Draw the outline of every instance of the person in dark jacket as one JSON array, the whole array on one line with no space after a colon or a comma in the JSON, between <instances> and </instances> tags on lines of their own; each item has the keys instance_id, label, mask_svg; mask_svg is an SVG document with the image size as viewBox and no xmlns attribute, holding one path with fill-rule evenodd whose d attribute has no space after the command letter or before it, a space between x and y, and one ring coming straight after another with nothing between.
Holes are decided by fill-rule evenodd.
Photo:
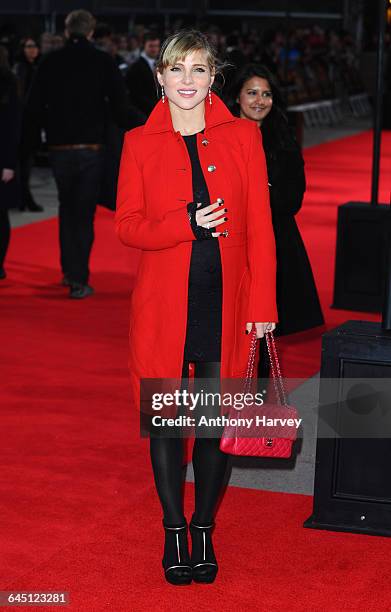
<instances>
[{"instance_id":1,"label":"person in dark jacket","mask_svg":"<svg viewBox=\"0 0 391 612\"><path fill-rule=\"evenodd\" d=\"M17 185L15 177L20 130L21 106L18 94L16 78L11 71L8 64L8 54L6 48L0 45L0 132L1 136L0 143L0 281L6 277L4 263L9 243L11 230L8 209L15 206L17 198Z\"/></svg>"},{"instance_id":2,"label":"person in dark jacket","mask_svg":"<svg viewBox=\"0 0 391 612\"><path fill-rule=\"evenodd\" d=\"M38 44L33 38L29 37L22 40L20 44L20 48L19 61L13 66L13 71L17 78L18 82L19 92L24 106L25 105L32 81L37 69L40 59L40 52ZM36 126L34 141L34 151L22 137L19 150L20 171L21 193L21 200L19 206L20 211L27 210L31 212L39 212L43 211L43 207L35 202L31 193L30 186L30 177L34 159L34 153L40 142L40 131L39 126ZM26 133L22 127L22 136Z\"/></svg>"},{"instance_id":3,"label":"person in dark jacket","mask_svg":"<svg viewBox=\"0 0 391 612\"><path fill-rule=\"evenodd\" d=\"M242 118L257 122L261 130L268 171L270 202L276 243L277 263L277 301L279 321L276 327L275 335L280 336L309 329L324 324L324 319L309 259L294 216L301 208L306 185L303 159L301 151L288 124L284 109L284 102L275 78L265 66L253 64L247 64L240 73L231 92L231 102ZM259 362L259 378L267 378L269 370L269 361L264 338L260 347L264 357Z\"/></svg>"},{"instance_id":4,"label":"person in dark jacket","mask_svg":"<svg viewBox=\"0 0 391 612\"><path fill-rule=\"evenodd\" d=\"M156 78L155 63L159 55L160 49L160 40L158 36L151 32L146 35L144 39L143 49L138 60L131 65L126 76L126 83L130 102L140 111L145 115L146 120L159 99Z\"/></svg>"},{"instance_id":5,"label":"person in dark jacket","mask_svg":"<svg viewBox=\"0 0 391 612\"><path fill-rule=\"evenodd\" d=\"M30 37L22 39L20 43L20 47L19 58L13 67L13 71L18 80L19 91L23 100L25 100L33 79L40 57L40 52L38 44L33 38Z\"/></svg>"},{"instance_id":6,"label":"person in dark jacket","mask_svg":"<svg viewBox=\"0 0 391 612\"><path fill-rule=\"evenodd\" d=\"M91 42L96 21L88 11L77 10L71 12L65 19L67 43L64 47L47 55L41 62L31 88L27 106L28 125L34 126L37 122L45 127L50 157L58 190L60 235L61 266L63 274L63 284L70 287L70 297L77 299L88 297L93 291L89 284L89 259L94 237L93 223L100 186L105 138L105 126L108 110L119 126L128 129L132 128L132 114L127 102L126 89L121 75L109 54L96 49Z\"/></svg>"}]
</instances>

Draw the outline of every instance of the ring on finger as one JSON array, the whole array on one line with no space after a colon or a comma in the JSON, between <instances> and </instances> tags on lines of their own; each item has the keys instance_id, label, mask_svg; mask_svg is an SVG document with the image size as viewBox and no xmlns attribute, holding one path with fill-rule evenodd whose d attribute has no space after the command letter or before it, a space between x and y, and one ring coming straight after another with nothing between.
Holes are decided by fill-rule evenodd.
<instances>
[{"instance_id":1,"label":"ring on finger","mask_svg":"<svg viewBox=\"0 0 391 612\"><path fill-rule=\"evenodd\" d=\"M209 221L206 225L206 227L209 231L210 227L210 225Z\"/></svg>"}]
</instances>

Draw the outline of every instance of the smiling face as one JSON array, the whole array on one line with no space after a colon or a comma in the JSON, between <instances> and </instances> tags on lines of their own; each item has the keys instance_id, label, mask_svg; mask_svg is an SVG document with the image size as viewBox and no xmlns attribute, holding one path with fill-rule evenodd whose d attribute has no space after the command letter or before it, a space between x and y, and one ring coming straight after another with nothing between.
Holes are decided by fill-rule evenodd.
<instances>
[{"instance_id":1,"label":"smiling face","mask_svg":"<svg viewBox=\"0 0 391 612\"><path fill-rule=\"evenodd\" d=\"M160 85L164 87L165 95L169 101L184 110L189 110L195 107L205 100L208 93L209 88L213 83L214 77L208 64L207 58L207 54L205 50L197 50L190 53L173 65L166 66L162 73L158 72L157 77Z\"/></svg>"},{"instance_id":2,"label":"smiling face","mask_svg":"<svg viewBox=\"0 0 391 612\"><path fill-rule=\"evenodd\" d=\"M261 124L264 119L271 111L273 103L272 91L269 83L266 79L256 76L255 76L245 82L241 90L237 100L240 106L240 117L256 121Z\"/></svg>"}]
</instances>

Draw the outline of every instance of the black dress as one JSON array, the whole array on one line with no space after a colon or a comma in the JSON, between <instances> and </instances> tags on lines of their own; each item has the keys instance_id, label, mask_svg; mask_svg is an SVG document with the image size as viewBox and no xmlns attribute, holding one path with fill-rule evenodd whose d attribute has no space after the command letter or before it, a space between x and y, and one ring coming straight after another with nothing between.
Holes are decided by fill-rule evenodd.
<instances>
[{"instance_id":1,"label":"black dress","mask_svg":"<svg viewBox=\"0 0 391 612\"><path fill-rule=\"evenodd\" d=\"M222 274L219 244L217 238L212 238L208 240L193 240L189 274L187 327L184 354L184 360L192 362L219 362L221 358L222 300ZM207 186L198 155L196 134L183 137L191 160L192 172L193 198L194 202L201 202L204 207L211 203Z\"/></svg>"},{"instance_id":2,"label":"black dress","mask_svg":"<svg viewBox=\"0 0 391 612\"><path fill-rule=\"evenodd\" d=\"M282 121L277 137L270 124L265 121L262 127L263 144L266 158L270 191L270 201L276 245L277 265L277 305L279 321L274 335L284 335L310 329L324 324L324 319L312 270L305 246L296 223L295 216L301 208L306 185L303 157L300 148L289 129Z\"/></svg>"}]
</instances>

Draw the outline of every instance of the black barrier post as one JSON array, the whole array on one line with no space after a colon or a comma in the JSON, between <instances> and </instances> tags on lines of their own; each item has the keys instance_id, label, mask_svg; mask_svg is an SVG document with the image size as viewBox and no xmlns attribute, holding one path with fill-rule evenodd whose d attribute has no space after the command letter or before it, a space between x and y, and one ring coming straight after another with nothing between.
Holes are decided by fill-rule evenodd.
<instances>
[{"instance_id":1,"label":"black barrier post","mask_svg":"<svg viewBox=\"0 0 391 612\"><path fill-rule=\"evenodd\" d=\"M377 205L378 193L379 173L381 134L383 91L384 45L384 39L386 19L381 10L379 10L379 40L377 62L377 82L376 89L377 93L375 118L374 127L374 148L371 205ZM391 232L390 223L388 223L388 244L386 273L384 295L382 317L382 329L385 331L391 331ZM385 12L387 17L387 8L388 2L386 2ZM375 143L376 135L378 140L377 145L377 149ZM375 166L375 154L377 164Z\"/></svg>"},{"instance_id":2,"label":"black barrier post","mask_svg":"<svg viewBox=\"0 0 391 612\"><path fill-rule=\"evenodd\" d=\"M334 301L340 307L368 306L371 310L378 305L383 307L382 324L365 321L348 321L322 336L322 346L313 512L303 525L308 528L376 535L391 536L391 490L388 466L391 460L391 423L383 409L378 411L380 396L371 379L384 379L386 386L391 375L391 239L390 205L378 203L378 198L383 81L384 37L386 14L385 0L379 0L379 15L376 98L375 103L371 206L366 202L350 202L339 207L336 275ZM350 412L347 404L349 379L357 379L357 388L365 377L369 379L366 389L377 400L372 406L366 398L366 412ZM353 437L340 435L339 428L349 415L353 417L351 423L362 428L365 419L363 434ZM327 435L327 429L330 425L334 435ZM371 438L371 431L379 432L377 436ZM377 431L380 422L382 427Z\"/></svg>"},{"instance_id":3,"label":"black barrier post","mask_svg":"<svg viewBox=\"0 0 391 612\"><path fill-rule=\"evenodd\" d=\"M358 201L348 202L339 206L338 213L333 308L372 312L380 312L384 309L385 299L385 292L391 292L391 288L385 287L390 281L391 268L388 263L389 240L389 220L390 206L379 202L380 147L381 143L383 85L384 71L384 42L388 0L378 0L378 35L376 89L374 105L371 203ZM391 329L391 313L383 317L389 321L383 331Z\"/></svg>"},{"instance_id":4,"label":"black barrier post","mask_svg":"<svg viewBox=\"0 0 391 612\"><path fill-rule=\"evenodd\" d=\"M390 219L388 219L388 246L387 257L386 272L384 294L382 317L382 329L385 331L391 332L391 234ZM391 195L390 197L390 208L391 206Z\"/></svg>"},{"instance_id":5,"label":"black barrier post","mask_svg":"<svg viewBox=\"0 0 391 612\"><path fill-rule=\"evenodd\" d=\"M371 201L371 206L378 206L379 179L380 161L381 138L383 95L384 67L384 46L386 19L388 0L379 0L378 13L378 37L377 60L376 87L376 93L374 113L374 126L373 149L372 172Z\"/></svg>"}]
</instances>

